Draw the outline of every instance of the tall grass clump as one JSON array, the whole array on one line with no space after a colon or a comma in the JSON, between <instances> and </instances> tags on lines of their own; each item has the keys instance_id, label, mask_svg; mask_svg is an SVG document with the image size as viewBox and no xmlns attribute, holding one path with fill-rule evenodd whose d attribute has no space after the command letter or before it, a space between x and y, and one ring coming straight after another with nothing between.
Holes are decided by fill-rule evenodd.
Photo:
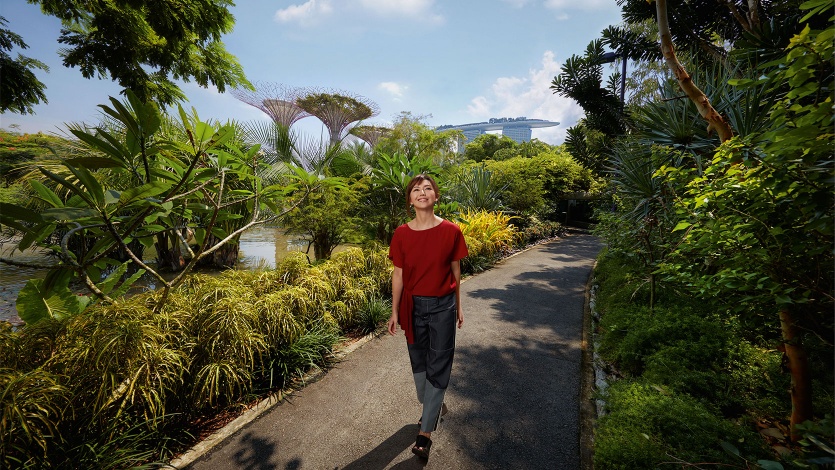
<instances>
[{"instance_id":1,"label":"tall grass clump","mask_svg":"<svg viewBox=\"0 0 835 470\"><path fill-rule=\"evenodd\" d=\"M348 332L364 331L380 319L380 299L390 295L391 266L384 250L350 249L312 267L303 254L289 256L273 270L229 271L212 275L196 273L168 295L163 309L153 312L161 294L154 292L138 294L109 304L95 304L80 314L60 320L49 319L14 330L8 324L0 323L0 401L3 432L0 438L0 468L117 468L140 467L162 460L193 442L194 423L225 410L235 410L271 391L292 385L311 370L328 366L335 348Z\"/></svg>"}]
</instances>

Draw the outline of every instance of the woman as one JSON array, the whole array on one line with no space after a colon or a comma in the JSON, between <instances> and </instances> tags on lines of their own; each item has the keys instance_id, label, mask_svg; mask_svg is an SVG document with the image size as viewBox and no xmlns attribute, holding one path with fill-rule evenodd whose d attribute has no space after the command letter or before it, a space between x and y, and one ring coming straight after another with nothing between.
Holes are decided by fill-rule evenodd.
<instances>
[{"instance_id":1,"label":"woman","mask_svg":"<svg viewBox=\"0 0 835 470\"><path fill-rule=\"evenodd\" d=\"M418 399L423 406L419 432L412 452L427 459L431 445L431 432L437 428L441 414L446 412L443 398L450 379L455 342L455 326L461 328L464 320L460 302L460 260L468 255L468 250L459 226L434 214L434 207L439 199L438 186L432 177L421 174L414 177L407 186L407 202L415 213L415 218L395 230L390 247L389 256L394 265L392 280L392 314L388 323L389 334L394 335L399 323L405 334Z\"/></svg>"}]
</instances>

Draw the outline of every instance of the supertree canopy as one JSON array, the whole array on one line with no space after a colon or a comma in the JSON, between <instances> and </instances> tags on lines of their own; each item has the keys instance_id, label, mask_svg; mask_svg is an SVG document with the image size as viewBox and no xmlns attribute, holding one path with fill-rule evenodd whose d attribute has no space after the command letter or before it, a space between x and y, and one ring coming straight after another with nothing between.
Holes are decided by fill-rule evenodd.
<instances>
[{"instance_id":1,"label":"supertree canopy","mask_svg":"<svg viewBox=\"0 0 835 470\"><path fill-rule=\"evenodd\" d=\"M275 122L288 128L301 119L312 115L296 105L296 100L304 95L304 90L300 88L290 87L280 84L265 82L254 83L255 91L237 88L231 92L234 97L241 101L259 109L268 115Z\"/></svg>"},{"instance_id":2,"label":"supertree canopy","mask_svg":"<svg viewBox=\"0 0 835 470\"><path fill-rule=\"evenodd\" d=\"M376 147L378 140L392 131L389 128L380 126L363 125L353 127L349 132L349 133L358 137L368 143L372 148Z\"/></svg>"},{"instance_id":3,"label":"supertree canopy","mask_svg":"<svg viewBox=\"0 0 835 470\"><path fill-rule=\"evenodd\" d=\"M329 132L331 145L335 145L342 140L344 130L352 123L379 115L379 108L377 104L363 97L340 91L313 89L308 89L301 97L296 99L296 104L306 112L320 119Z\"/></svg>"}]
</instances>

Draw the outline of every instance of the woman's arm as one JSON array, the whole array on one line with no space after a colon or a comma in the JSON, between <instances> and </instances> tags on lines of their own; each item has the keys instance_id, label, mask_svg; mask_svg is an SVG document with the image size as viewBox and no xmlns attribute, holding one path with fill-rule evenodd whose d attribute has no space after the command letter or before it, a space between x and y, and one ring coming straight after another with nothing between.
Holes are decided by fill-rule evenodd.
<instances>
[{"instance_id":1,"label":"woman's arm","mask_svg":"<svg viewBox=\"0 0 835 470\"><path fill-rule=\"evenodd\" d=\"M460 261L452 261L451 264L451 268L455 282L456 286L455 291L456 296L457 314L457 318L458 328L462 327L464 321L464 317L462 308L460 300L460 280L461 276Z\"/></svg>"},{"instance_id":2,"label":"woman's arm","mask_svg":"<svg viewBox=\"0 0 835 470\"><path fill-rule=\"evenodd\" d=\"M392 275L392 313L388 322L388 330L390 335L394 335L396 333L398 321L400 300L403 289L403 272L401 268L395 266Z\"/></svg>"}]
</instances>

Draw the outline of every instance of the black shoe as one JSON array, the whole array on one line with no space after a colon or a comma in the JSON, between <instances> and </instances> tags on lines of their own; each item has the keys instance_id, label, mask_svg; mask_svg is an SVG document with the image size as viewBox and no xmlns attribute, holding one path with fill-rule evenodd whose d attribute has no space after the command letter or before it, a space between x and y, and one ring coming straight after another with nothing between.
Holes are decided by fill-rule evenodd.
<instances>
[{"instance_id":1,"label":"black shoe","mask_svg":"<svg viewBox=\"0 0 835 470\"><path fill-rule=\"evenodd\" d=\"M428 459L429 454L432 442L430 438L419 434L416 439L416 443L414 447L413 445L412 451L414 454L424 459Z\"/></svg>"}]
</instances>

